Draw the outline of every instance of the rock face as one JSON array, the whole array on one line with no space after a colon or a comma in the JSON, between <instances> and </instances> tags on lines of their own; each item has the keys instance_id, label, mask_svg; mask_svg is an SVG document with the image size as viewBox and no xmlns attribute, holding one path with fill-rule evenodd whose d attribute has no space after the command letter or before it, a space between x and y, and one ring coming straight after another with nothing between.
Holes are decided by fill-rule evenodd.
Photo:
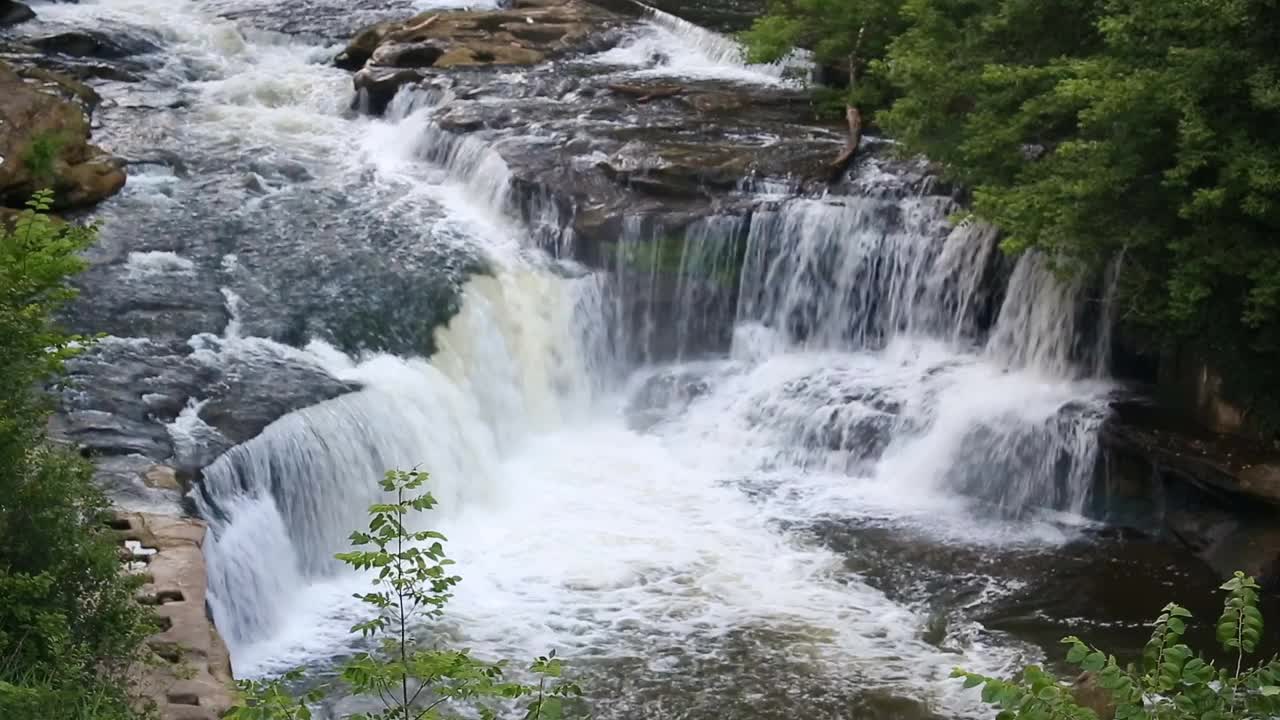
<instances>
[{"instance_id":1,"label":"rock face","mask_svg":"<svg viewBox=\"0 0 1280 720\"><path fill-rule=\"evenodd\" d=\"M0 62L0 204L19 208L38 187L52 185L55 207L63 209L83 207L95 204L119 191L126 181L123 163L89 142L90 126L83 102L97 102L93 91L71 79L45 71L21 75L6 63ZM47 180L36 176L41 170L32 163L45 163L52 176ZM78 100L67 100L68 94Z\"/></svg>"},{"instance_id":2,"label":"rock face","mask_svg":"<svg viewBox=\"0 0 1280 720\"><path fill-rule=\"evenodd\" d=\"M1161 473L1176 476L1209 492L1242 497L1280 510L1280 453L1259 443L1250 442L1234 436L1210 433L1195 427L1170 422L1176 415L1159 406L1146 403L1122 403L1115 406L1118 411L1105 428L1101 437L1102 445L1111 452L1145 459Z\"/></svg>"},{"instance_id":3,"label":"rock face","mask_svg":"<svg viewBox=\"0 0 1280 720\"><path fill-rule=\"evenodd\" d=\"M206 524L198 519L130 513L118 516L116 526L131 560L131 570L146 573L148 581L139 591L138 602L154 607L163 629L146 642L157 657L156 663L137 668L137 684L143 695L155 702L160 720L217 720L232 704L231 688L232 678L229 652L206 613L206 575L202 547L206 532Z\"/></svg>"},{"instance_id":4,"label":"rock face","mask_svg":"<svg viewBox=\"0 0 1280 720\"><path fill-rule=\"evenodd\" d=\"M1163 517L1163 528L1225 576L1239 569L1254 575L1269 586L1280 586L1280 489L1280 453L1261 443L1248 441L1237 436L1211 433L1196 425L1176 421L1180 415L1171 409L1147 402L1121 402L1101 432L1104 480L1111 511L1121 515Z\"/></svg>"}]
</instances>

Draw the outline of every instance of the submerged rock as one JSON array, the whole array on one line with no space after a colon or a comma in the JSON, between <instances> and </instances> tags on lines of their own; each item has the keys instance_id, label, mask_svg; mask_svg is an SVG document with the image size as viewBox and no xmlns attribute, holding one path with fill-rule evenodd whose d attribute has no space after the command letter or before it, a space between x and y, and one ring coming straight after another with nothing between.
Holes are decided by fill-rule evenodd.
<instances>
[{"instance_id":1,"label":"submerged rock","mask_svg":"<svg viewBox=\"0 0 1280 720\"><path fill-rule=\"evenodd\" d=\"M625 411L628 423L633 429L645 431L684 412L695 400L710 393L711 385L704 372L690 371L666 371L655 374L649 378L632 394Z\"/></svg>"},{"instance_id":2,"label":"submerged rock","mask_svg":"<svg viewBox=\"0 0 1280 720\"><path fill-rule=\"evenodd\" d=\"M53 186L55 208L66 209L93 205L119 191L126 182L123 162L90 143L90 123L82 103L93 104L97 95L76 81L48 71L26 71L29 80L6 63L0 61L0 204L18 208L40 187ZM53 181L36 177L32 164L37 156L45 156ZM74 102L66 99L68 93L77 98Z\"/></svg>"}]
</instances>

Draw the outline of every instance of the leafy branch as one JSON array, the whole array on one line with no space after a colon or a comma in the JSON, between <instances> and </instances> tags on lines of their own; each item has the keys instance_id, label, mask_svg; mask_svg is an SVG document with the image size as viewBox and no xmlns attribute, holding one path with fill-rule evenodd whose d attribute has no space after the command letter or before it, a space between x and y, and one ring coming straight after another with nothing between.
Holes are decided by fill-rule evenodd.
<instances>
[{"instance_id":1,"label":"leafy branch","mask_svg":"<svg viewBox=\"0 0 1280 720\"><path fill-rule=\"evenodd\" d=\"M1262 634L1263 618L1258 606L1259 588L1255 580L1239 572L1219 588L1225 592L1224 610L1216 625L1218 642L1224 650L1235 651L1234 667L1221 668L1183 642L1192 613L1177 604L1168 604L1152 624L1152 635L1144 649L1142 667L1121 667L1115 658L1073 636L1061 641L1070 647L1065 660L1081 669L1111 696L1115 720L1250 720L1275 717L1280 711L1280 662L1275 658L1246 667L1246 657L1255 653ZM1097 720L1097 712L1080 704L1073 687L1054 678L1035 666L1027 667L1020 678L1004 680L956 669L952 677L962 678L966 687L982 687L982 701L999 708L998 720Z\"/></svg>"}]
</instances>

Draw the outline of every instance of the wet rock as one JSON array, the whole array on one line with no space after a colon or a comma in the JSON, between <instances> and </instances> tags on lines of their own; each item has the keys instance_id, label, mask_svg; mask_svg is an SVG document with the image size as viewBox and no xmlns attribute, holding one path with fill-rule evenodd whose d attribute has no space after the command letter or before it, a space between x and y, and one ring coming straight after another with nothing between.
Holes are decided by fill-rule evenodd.
<instances>
[{"instance_id":1,"label":"wet rock","mask_svg":"<svg viewBox=\"0 0 1280 720\"><path fill-rule=\"evenodd\" d=\"M102 153L83 162L68 166L58 177L58 182L55 188L61 188L62 192L56 195L57 202L66 207L83 207L92 205L119 192L126 184L126 175L124 171L124 163L121 159Z\"/></svg>"},{"instance_id":2,"label":"wet rock","mask_svg":"<svg viewBox=\"0 0 1280 720\"><path fill-rule=\"evenodd\" d=\"M1221 576L1228 577L1236 571L1242 571L1255 578L1271 593L1280 587L1280 530L1275 527L1271 522L1245 521L1212 545L1202 556Z\"/></svg>"},{"instance_id":3,"label":"wet rock","mask_svg":"<svg viewBox=\"0 0 1280 720\"><path fill-rule=\"evenodd\" d=\"M177 472L174 468L163 465L153 465L143 473L144 483L150 488L163 490L182 491L183 487L177 476Z\"/></svg>"},{"instance_id":4,"label":"wet rock","mask_svg":"<svg viewBox=\"0 0 1280 720\"><path fill-rule=\"evenodd\" d=\"M358 97L358 101L366 112L380 116L401 88L421 81L427 76L418 68L387 68L370 66L362 69L355 74L353 81Z\"/></svg>"},{"instance_id":5,"label":"wet rock","mask_svg":"<svg viewBox=\"0 0 1280 720\"><path fill-rule=\"evenodd\" d=\"M101 103L101 98L95 90L86 84L68 75L41 67L32 66L17 68L18 75L31 82L40 84L42 90L55 92L65 100L78 102L89 114Z\"/></svg>"},{"instance_id":6,"label":"wet rock","mask_svg":"<svg viewBox=\"0 0 1280 720\"><path fill-rule=\"evenodd\" d=\"M444 52L438 45L431 43L420 42L416 43L395 43L378 47L371 58L373 65L392 68L404 68L431 67L440 59Z\"/></svg>"},{"instance_id":7,"label":"wet rock","mask_svg":"<svg viewBox=\"0 0 1280 720\"><path fill-rule=\"evenodd\" d=\"M1214 434L1178 421L1179 414L1145 402L1126 402L1115 405L1116 411L1102 430L1100 441L1107 453L1131 459L1166 477L1197 486L1212 492L1240 496L1280 508L1280 452L1262 443L1256 443L1240 437Z\"/></svg>"},{"instance_id":8,"label":"wet rock","mask_svg":"<svg viewBox=\"0 0 1280 720\"><path fill-rule=\"evenodd\" d=\"M53 186L55 208L65 209L92 205L120 191L126 179L122 163L88 142L90 135L89 121L81 104L67 100L61 95L78 84L66 77L56 82L28 81L6 63L0 62L0 159L0 204L19 208L38 187ZM51 180L35 177L30 161L34 154L47 155ZM47 73L39 73L46 78L54 77Z\"/></svg>"},{"instance_id":9,"label":"wet rock","mask_svg":"<svg viewBox=\"0 0 1280 720\"><path fill-rule=\"evenodd\" d=\"M157 466L152 458L137 454L95 457L95 483L108 495L115 507L124 510L180 514L183 488L181 477L175 473L175 479L178 483L178 487L154 486L148 484L147 475ZM153 475L152 481L161 480L159 476Z\"/></svg>"},{"instance_id":10,"label":"wet rock","mask_svg":"<svg viewBox=\"0 0 1280 720\"><path fill-rule=\"evenodd\" d=\"M625 411L629 426L640 431L645 431L684 412L696 399L709 393L712 387L704 374L694 371L664 371L651 376L632 394Z\"/></svg>"},{"instance_id":11,"label":"wet rock","mask_svg":"<svg viewBox=\"0 0 1280 720\"><path fill-rule=\"evenodd\" d=\"M155 465L171 466L178 481L200 470L232 446L256 436L270 423L288 413L359 388L354 384L340 381L290 349L263 340L226 341L216 338L202 338L192 346L177 342L107 338L68 364L69 377L59 396L63 411L55 418L54 436L77 445L90 455L112 457L136 456L131 462L99 466L102 484L142 503L157 501L140 487L164 489L172 483L156 474Z\"/></svg>"},{"instance_id":12,"label":"wet rock","mask_svg":"<svg viewBox=\"0 0 1280 720\"><path fill-rule=\"evenodd\" d=\"M170 455L170 440L164 427L129 418L121 414L100 410L77 410L56 418L55 434L70 440L90 454L137 454L154 458L164 458Z\"/></svg>"},{"instance_id":13,"label":"wet rock","mask_svg":"<svg viewBox=\"0 0 1280 720\"><path fill-rule=\"evenodd\" d=\"M516 8L491 11L429 12L398 22L384 22L362 29L335 59L335 64L343 69L367 71L356 78L356 89L377 94L370 101L370 110L377 112L399 87L420 80L420 75L404 72L385 72L385 68L446 70L494 66L530 66L571 53L598 48L605 29L619 21L619 17L594 5L578 0L547 0L519 3Z\"/></svg>"},{"instance_id":14,"label":"wet rock","mask_svg":"<svg viewBox=\"0 0 1280 720\"><path fill-rule=\"evenodd\" d=\"M91 57L101 59L120 59L160 51L159 45L143 37L102 33L102 32L77 30L32 39L28 42L42 51L78 57Z\"/></svg>"},{"instance_id":15,"label":"wet rock","mask_svg":"<svg viewBox=\"0 0 1280 720\"><path fill-rule=\"evenodd\" d=\"M19 24L35 18L36 14L30 7L23 3L16 0L0 0L0 27L7 27Z\"/></svg>"},{"instance_id":16,"label":"wet rock","mask_svg":"<svg viewBox=\"0 0 1280 720\"><path fill-rule=\"evenodd\" d=\"M344 50L335 58L334 63L338 68L353 71L361 69L373 55L386 35L397 24L392 22L386 22L364 28L357 33Z\"/></svg>"},{"instance_id":17,"label":"wet rock","mask_svg":"<svg viewBox=\"0 0 1280 720\"><path fill-rule=\"evenodd\" d=\"M214 395L199 411L199 418L234 444L246 442L261 433L266 426L285 414L358 389L358 385L336 379L316 367L283 357L269 355L265 353L254 359L245 369L230 372L212 388Z\"/></svg>"}]
</instances>

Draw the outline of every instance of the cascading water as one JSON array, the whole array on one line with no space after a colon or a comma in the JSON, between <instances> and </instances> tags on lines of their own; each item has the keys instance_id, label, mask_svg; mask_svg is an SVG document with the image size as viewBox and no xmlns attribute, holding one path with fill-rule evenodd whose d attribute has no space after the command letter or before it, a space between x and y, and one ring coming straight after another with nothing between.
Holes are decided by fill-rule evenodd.
<instances>
[{"instance_id":1,"label":"cascading water","mask_svg":"<svg viewBox=\"0 0 1280 720\"><path fill-rule=\"evenodd\" d=\"M645 297L620 304L620 316L635 335L630 354L646 361L661 347L683 356L701 345L736 296L736 322L729 353L752 369L743 380L740 366L731 366L729 389L711 395L729 399L704 429L713 435L723 432L723 417L735 417L751 440L740 444L763 450L757 462L869 475L874 483L922 493L957 491L990 503L1006 514L1038 510L1084 512L1093 483L1096 430L1105 416L1106 383L1073 382L1106 361L1088 353L1106 347L1089 343L1083 327L1083 285L1060 282L1034 253L1019 258L1005 284L995 228L970 221L953 227L947 218L958 208L944 197L867 197L789 200L757 210L747 218L714 218L695 223L685 230L673 304L665 311L676 318L663 337L653 316L665 312L653 298L665 282L659 248L632 218L619 251L619 276L637 276L622 288ZM723 282L723 265L742 266L735 282ZM774 364L796 374L771 375ZM717 371L702 368L712 385Z\"/></svg>"},{"instance_id":2,"label":"cascading water","mask_svg":"<svg viewBox=\"0 0 1280 720\"><path fill-rule=\"evenodd\" d=\"M584 334L604 309L599 279L593 275L566 282L549 274L525 270L474 278L465 289L463 311L437 333L438 351L430 363L382 355L334 371L339 377L364 384L364 389L282 418L253 440L230 450L207 469L196 501L212 525L213 538L207 549L213 615L233 646L249 644L277 627L295 599L287 590L333 574L340 568L332 555L353 528L363 525L364 508L380 498L377 482L388 468L425 468L438 478L432 485L434 495L449 509L481 503L503 492L499 460L517 453L535 428L561 425L590 411L597 385L606 381L612 368L607 346Z\"/></svg>"},{"instance_id":3,"label":"cascading water","mask_svg":"<svg viewBox=\"0 0 1280 720\"><path fill-rule=\"evenodd\" d=\"M610 275L540 259L529 236L561 231L558 205L516 208L510 170L484 133L454 136L437 123L449 90L400 94L380 120L347 118L349 78L325 65L335 49L250 31L184 3L176 14L162 0L103 0L49 10L152 27L186 58L163 69L192 107L181 125L191 144L229 154L247 166L263 155L302 164L306 193L322 197L308 222L307 250L325 258L324 242L353 243L385 226L470 268L451 321L431 332L431 357L375 352L352 358L319 341L298 352L362 388L285 416L206 467L196 501L212 527L206 545L211 609L242 677L334 660L350 650L351 594L368 586L332 560L378 494L376 482L388 468L425 468L442 506L421 522L446 533L463 578L441 631L484 656L530 656L554 647L571 661L607 717L836 716L868 692L915 698L953 716L972 714L976 700L944 680L954 664L1000 673L1037 652L964 616L936 634L924 605L852 568L875 554L846 555L816 539L825 522L884 529L926 547L1040 547L1063 539L1061 526L1033 517L1037 509L1078 513L1085 509L1105 383L1089 378L1106 343L1083 331L1093 315L1077 311L1086 288L1059 284L1033 255L1005 268L991 227L947 222L954 205L933 197L757 197L750 211L702 218L672 235L637 217L627 219ZM579 61L608 69L775 84L784 74L776 67L747 66L729 41L657 13L617 48ZM265 237L236 256L195 257L232 280L261 267L294 219L263 213L234 226ZM225 342L246 341L276 300L271 291L244 281ZM180 177L132 183L125 201L162 219L178 215ZM165 249L128 256L129 272L147 279L163 272L187 280L205 266ZM220 200L207 215L219 220L291 198L287 188L268 186L250 201ZM1004 589L975 569L971 592L985 598ZM355 294L326 286L320 294L335 308L355 303ZM179 197L199 208L210 182ZM384 306L396 309L415 287L410 281ZM413 255L412 279L436 269ZM198 426L198 401L179 420ZM760 688L791 689L781 701ZM419 10L460 4L417 2ZM277 275L305 274L282 264Z\"/></svg>"}]
</instances>

